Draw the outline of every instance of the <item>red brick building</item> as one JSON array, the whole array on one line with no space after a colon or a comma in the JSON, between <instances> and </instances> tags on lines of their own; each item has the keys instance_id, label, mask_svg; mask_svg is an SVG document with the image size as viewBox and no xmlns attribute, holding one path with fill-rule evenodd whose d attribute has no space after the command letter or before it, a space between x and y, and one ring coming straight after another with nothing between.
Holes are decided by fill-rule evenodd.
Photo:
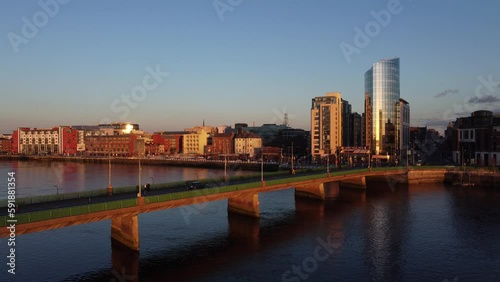
<instances>
[{"instance_id":1,"label":"red brick building","mask_svg":"<svg viewBox=\"0 0 500 282\"><path fill-rule=\"evenodd\" d=\"M77 153L78 134L78 130L72 128L68 126L61 126L60 129L61 146L60 151L63 155L76 155Z\"/></svg>"},{"instance_id":2,"label":"red brick building","mask_svg":"<svg viewBox=\"0 0 500 282\"><path fill-rule=\"evenodd\" d=\"M220 134L216 134L212 136L212 153L215 154L233 154L234 152L234 133L224 133Z\"/></svg>"},{"instance_id":3,"label":"red brick building","mask_svg":"<svg viewBox=\"0 0 500 282\"><path fill-rule=\"evenodd\" d=\"M0 154L7 154L11 153L12 148L11 143L11 139L9 138L1 137L0 140Z\"/></svg>"},{"instance_id":4,"label":"red brick building","mask_svg":"<svg viewBox=\"0 0 500 282\"><path fill-rule=\"evenodd\" d=\"M138 136L134 134L124 134L120 135L96 136L85 136L85 151L87 156L102 156L131 157L136 155L140 149L138 143Z\"/></svg>"},{"instance_id":5,"label":"red brick building","mask_svg":"<svg viewBox=\"0 0 500 282\"><path fill-rule=\"evenodd\" d=\"M179 154L182 150L182 140L184 132L163 132L159 133L157 132L152 135L153 142L151 144L149 150L151 154L158 155L168 155Z\"/></svg>"}]
</instances>

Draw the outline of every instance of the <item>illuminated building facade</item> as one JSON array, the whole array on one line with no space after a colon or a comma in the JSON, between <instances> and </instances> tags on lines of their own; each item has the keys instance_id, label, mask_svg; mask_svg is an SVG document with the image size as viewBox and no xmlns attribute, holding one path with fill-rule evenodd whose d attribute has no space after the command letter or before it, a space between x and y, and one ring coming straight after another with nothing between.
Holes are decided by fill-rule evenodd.
<instances>
[{"instance_id":1,"label":"illuminated building facade","mask_svg":"<svg viewBox=\"0 0 500 282\"><path fill-rule=\"evenodd\" d=\"M366 144L375 155L385 155L393 157L400 160L400 155L403 154L408 147L409 141L409 128L410 116L409 103L400 98L400 61L398 57L393 59L384 59L375 63L365 74L365 104L366 126Z\"/></svg>"}]
</instances>

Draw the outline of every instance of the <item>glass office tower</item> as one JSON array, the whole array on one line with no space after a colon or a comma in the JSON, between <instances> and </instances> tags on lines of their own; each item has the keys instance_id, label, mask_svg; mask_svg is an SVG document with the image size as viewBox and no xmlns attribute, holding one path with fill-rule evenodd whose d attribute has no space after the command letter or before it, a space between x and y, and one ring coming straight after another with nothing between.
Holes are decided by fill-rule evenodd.
<instances>
[{"instance_id":1,"label":"glass office tower","mask_svg":"<svg viewBox=\"0 0 500 282\"><path fill-rule=\"evenodd\" d=\"M398 115L400 104L400 68L399 57L392 59L385 59L375 63L365 74L365 92L370 99L371 113L372 117L371 122L371 144L367 144L375 155L386 155L393 156L397 154L400 148L399 131Z\"/></svg>"}]
</instances>

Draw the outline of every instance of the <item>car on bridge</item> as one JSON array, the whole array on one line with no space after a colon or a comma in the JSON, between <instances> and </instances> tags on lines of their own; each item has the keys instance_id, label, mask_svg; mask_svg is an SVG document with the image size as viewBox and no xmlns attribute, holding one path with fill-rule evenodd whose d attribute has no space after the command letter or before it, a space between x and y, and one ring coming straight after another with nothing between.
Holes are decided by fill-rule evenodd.
<instances>
[{"instance_id":1,"label":"car on bridge","mask_svg":"<svg viewBox=\"0 0 500 282\"><path fill-rule=\"evenodd\" d=\"M205 184L198 181L189 181L185 183L188 190L192 190L201 189L205 188L206 185Z\"/></svg>"}]
</instances>

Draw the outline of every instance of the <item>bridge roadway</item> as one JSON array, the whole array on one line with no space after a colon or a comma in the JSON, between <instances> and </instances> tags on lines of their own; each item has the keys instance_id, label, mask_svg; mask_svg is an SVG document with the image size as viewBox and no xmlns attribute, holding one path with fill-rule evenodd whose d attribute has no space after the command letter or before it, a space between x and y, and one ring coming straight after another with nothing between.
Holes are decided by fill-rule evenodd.
<instances>
[{"instance_id":1,"label":"bridge roadway","mask_svg":"<svg viewBox=\"0 0 500 282\"><path fill-rule=\"evenodd\" d=\"M137 198L137 192L133 192L114 194L111 196L105 195L88 197L45 202L23 205L19 205L16 214L19 214L47 210L59 208L79 206L94 203L102 203L128 199ZM188 190L184 184L179 186L164 188L152 188L149 192L145 193L143 188L142 196L147 196L160 195L186 191ZM242 184L260 181L260 176L256 176L255 178L244 180L234 181L228 180L227 182L215 181L208 183L205 189L215 188L217 187ZM311 172L303 172L296 175L289 174L269 177L265 177L267 181L271 180L296 177L301 176L324 174L325 173ZM2 208L0 211L0 216L7 216L8 214L7 208Z\"/></svg>"}]
</instances>

